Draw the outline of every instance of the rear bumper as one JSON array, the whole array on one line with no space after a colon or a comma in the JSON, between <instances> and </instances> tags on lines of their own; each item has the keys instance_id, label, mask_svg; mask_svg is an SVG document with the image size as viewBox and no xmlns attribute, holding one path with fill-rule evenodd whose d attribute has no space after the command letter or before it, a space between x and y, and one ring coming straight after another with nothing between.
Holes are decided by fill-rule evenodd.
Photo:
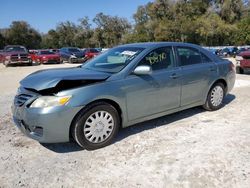
<instances>
[{"instance_id":1,"label":"rear bumper","mask_svg":"<svg viewBox=\"0 0 250 188\"><path fill-rule=\"evenodd\" d=\"M75 116L83 107L68 107L64 106L62 107L40 108L29 108L24 105L20 107L16 106L13 103L12 107L13 119L16 125L20 130L23 133L27 136L42 143L51 143L68 142L70 138L70 126L72 121Z\"/></svg>"}]
</instances>

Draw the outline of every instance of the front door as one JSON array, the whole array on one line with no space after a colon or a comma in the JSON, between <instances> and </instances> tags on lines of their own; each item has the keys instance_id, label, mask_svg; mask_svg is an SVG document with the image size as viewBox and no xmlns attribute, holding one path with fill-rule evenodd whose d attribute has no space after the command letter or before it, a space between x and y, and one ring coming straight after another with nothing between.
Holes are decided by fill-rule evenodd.
<instances>
[{"instance_id":1,"label":"front door","mask_svg":"<svg viewBox=\"0 0 250 188\"><path fill-rule=\"evenodd\" d=\"M154 50L148 54L139 62L138 66L143 65L148 65L152 67L152 74L148 75L134 75L132 74L127 77L124 82L125 83L124 88L126 94L127 104L128 118L130 121L145 117L151 115L166 111L180 106L180 90L181 92L180 83L180 72L182 71L175 66L175 61L172 48L170 47L163 47Z\"/></svg>"}]
</instances>

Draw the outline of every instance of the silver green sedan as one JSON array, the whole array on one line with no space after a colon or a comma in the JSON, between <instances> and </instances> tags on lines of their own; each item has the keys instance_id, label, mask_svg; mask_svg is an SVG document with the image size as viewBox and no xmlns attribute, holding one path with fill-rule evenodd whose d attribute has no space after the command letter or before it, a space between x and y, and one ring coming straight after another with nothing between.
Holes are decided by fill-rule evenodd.
<instances>
[{"instance_id":1,"label":"silver green sedan","mask_svg":"<svg viewBox=\"0 0 250 188\"><path fill-rule=\"evenodd\" d=\"M73 139L82 147L88 149L96 149L110 144L120 128L176 112L196 106L202 106L208 110L216 110L222 107L225 95L232 90L235 80L235 73L233 64L229 61L221 59L199 46L185 43L173 43L161 42L159 43L142 43L122 45L111 49L78 67L72 68L62 68L39 71L31 74L22 80L12 107L14 121L19 129L28 136L42 143L50 143L67 142Z\"/></svg>"}]
</instances>

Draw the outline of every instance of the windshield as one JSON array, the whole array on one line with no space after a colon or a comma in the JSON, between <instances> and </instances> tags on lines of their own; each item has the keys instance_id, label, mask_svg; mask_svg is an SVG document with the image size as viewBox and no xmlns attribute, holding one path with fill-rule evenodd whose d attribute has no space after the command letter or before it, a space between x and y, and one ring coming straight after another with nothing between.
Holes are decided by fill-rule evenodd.
<instances>
[{"instance_id":1,"label":"windshield","mask_svg":"<svg viewBox=\"0 0 250 188\"><path fill-rule=\"evenodd\" d=\"M54 52L50 51L40 51L40 54L43 55L56 54Z\"/></svg>"},{"instance_id":2,"label":"windshield","mask_svg":"<svg viewBox=\"0 0 250 188\"><path fill-rule=\"evenodd\" d=\"M27 52L25 48L23 47L7 47L5 51L8 52Z\"/></svg>"},{"instance_id":3,"label":"windshield","mask_svg":"<svg viewBox=\"0 0 250 188\"><path fill-rule=\"evenodd\" d=\"M82 65L83 68L85 68L98 71L113 73L116 73L120 71L136 57L140 53L144 50L144 48L132 47L117 47L107 51L102 54L91 60L87 63Z\"/></svg>"},{"instance_id":4,"label":"windshield","mask_svg":"<svg viewBox=\"0 0 250 188\"><path fill-rule=\"evenodd\" d=\"M68 51L71 52L81 52L80 49L76 48L69 48Z\"/></svg>"}]
</instances>

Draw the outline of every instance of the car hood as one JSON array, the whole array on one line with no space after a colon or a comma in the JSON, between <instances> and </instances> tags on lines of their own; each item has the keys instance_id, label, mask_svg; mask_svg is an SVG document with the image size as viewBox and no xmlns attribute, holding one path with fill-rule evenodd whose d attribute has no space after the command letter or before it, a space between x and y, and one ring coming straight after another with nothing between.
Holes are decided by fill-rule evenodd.
<instances>
[{"instance_id":1,"label":"car hood","mask_svg":"<svg viewBox=\"0 0 250 188\"><path fill-rule=\"evenodd\" d=\"M75 68L63 68L53 69L41 70L33 73L29 75L22 80L20 82L21 86L25 88L34 90L39 91L56 87L61 81L102 81L106 79L112 75L109 73L99 72L92 70L87 69L78 67L73 67Z\"/></svg>"},{"instance_id":2,"label":"car hood","mask_svg":"<svg viewBox=\"0 0 250 188\"><path fill-rule=\"evenodd\" d=\"M14 52L5 52L6 55L19 55L17 54L22 55L28 55L28 53L24 52L12 51Z\"/></svg>"}]
</instances>

